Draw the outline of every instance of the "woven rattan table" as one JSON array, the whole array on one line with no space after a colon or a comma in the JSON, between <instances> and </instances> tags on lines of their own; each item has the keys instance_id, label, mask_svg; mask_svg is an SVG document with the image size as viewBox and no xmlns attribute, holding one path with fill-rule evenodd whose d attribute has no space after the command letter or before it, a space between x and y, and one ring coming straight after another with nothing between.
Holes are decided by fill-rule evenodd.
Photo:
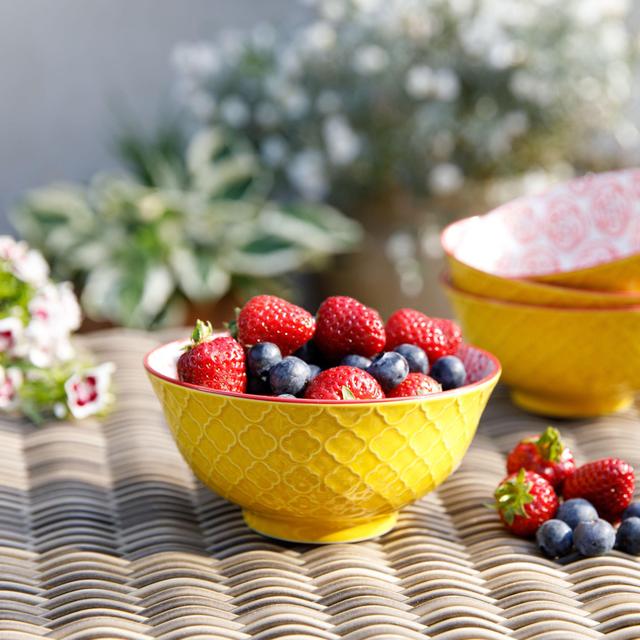
<instances>
[{"instance_id":1,"label":"woven rattan table","mask_svg":"<svg viewBox=\"0 0 640 640\"><path fill-rule=\"evenodd\" d=\"M538 556L532 543L509 536L485 506L504 467L503 453L520 436L537 431L547 423L517 411L500 389L491 400L478 435L460 469L435 493L403 512L398 528L378 540L357 544L316 547L283 544L260 537L244 527L239 509L199 486L178 454L141 366L141 355L157 343L147 334L114 330L86 338L99 357L117 363L118 407L106 421L80 425L52 424L38 428L13 420L0 421L0 640L23 640L42 637L72 639L308 639L381 639L498 640L504 638L564 640L603 638L640 639L640 563L618 552L597 559L576 559L562 566ZM580 460L614 453L640 466L640 420L635 412L597 420L560 424Z\"/></svg>"}]
</instances>

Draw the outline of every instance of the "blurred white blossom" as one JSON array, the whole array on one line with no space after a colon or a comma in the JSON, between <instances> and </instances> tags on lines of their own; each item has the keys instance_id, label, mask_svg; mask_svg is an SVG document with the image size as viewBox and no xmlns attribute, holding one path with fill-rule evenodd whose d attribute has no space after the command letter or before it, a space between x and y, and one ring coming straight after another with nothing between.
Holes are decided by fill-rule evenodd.
<instances>
[{"instance_id":1,"label":"blurred white blossom","mask_svg":"<svg viewBox=\"0 0 640 640\"><path fill-rule=\"evenodd\" d=\"M381 47L377 45L366 45L356 50L354 55L353 64L356 71L365 75L369 75L379 73L385 70L389 63L389 54Z\"/></svg>"},{"instance_id":2,"label":"blurred white blossom","mask_svg":"<svg viewBox=\"0 0 640 640\"><path fill-rule=\"evenodd\" d=\"M435 83L434 73L432 69L425 65L421 65L409 69L406 75L406 80L405 85L407 93L414 98L419 99L426 98L434 91Z\"/></svg>"},{"instance_id":3,"label":"blurred white blossom","mask_svg":"<svg viewBox=\"0 0 640 640\"><path fill-rule=\"evenodd\" d=\"M222 119L230 126L234 128L239 128L245 126L248 122L250 118L250 111L248 105L239 96L232 95L223 99L220 104L220 111Z\"/></svg>"},{"instance_id":4,"label":"blurred white blossom","mask_svg":"<svg viewBox=\"0 0 640 640\"><path fill-rule=\"evenodd\" d=\"M463 182L463 175L459 167L450 163L443 163L433 167L429 174L429 186L434 193L444 195L455 191L459 189Z\"/></svg>"},{"instance_id":5,"label":"blurred white blossom","mask_svg":"<svg viewBox=\"0 0 640 640\"><path fill-rule=\"evenodd\" d=\"M329 118L325 121L323 129L325 143L330 161L334 164L339 166L351 163L358 155L361 148L361 143L360 139L345 117L336 115Z\"/></svg>"},{"instance_id":6,"label":"blurred white blossom","mask_svg":"<svg viewBox=\"0 0 640 640\"><path fill-rule=\"evenodd\" d=\"M324 159L321 153L317 150L311 149L307 149L296 154L291 160L287 167L287 172L290 179L301 194L312 200L319 200L326 195L328 187L328 183Z\"/></svg>"}]
</instances>

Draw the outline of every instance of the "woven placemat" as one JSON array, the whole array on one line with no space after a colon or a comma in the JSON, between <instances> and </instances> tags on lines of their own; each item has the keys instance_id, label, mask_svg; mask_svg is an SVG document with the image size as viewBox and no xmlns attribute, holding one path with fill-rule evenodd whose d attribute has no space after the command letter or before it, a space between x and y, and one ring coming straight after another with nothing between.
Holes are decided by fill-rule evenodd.
<instances>
[{"instance_id":1,"label":"woven placemat","mask_svg":"<svg viewBox=\"0 0 640 640\"><path fill-rule=\"evenodd\" d=\"M623 640L640 639L640 565L636 559L617 552L598 559L579 559L561 566L538 555L532 543L509 536L485 506L504 469L503 453L521 436L539 431L547 423L514 409L501 389L493 396L473 445L459 470L437 492L403 511L397 528L377 541L320 547L283 544L260 537L245 527L238 509L200 486L178 454L141 366L141 355L157 343L149 334L115 331L91 335L87 340L99 357L117 363L118 409L105 421L80 425L52 424L37 428L9 419L0 422L0 640L24 640L33 638L161 640L270 639L381 639L497 640L505 638L560 640L604 638ZM595 420L559 424L580 460L618 454L640 468L640 434L638 414L631 413Z\"/></svg>"}]
</instances>

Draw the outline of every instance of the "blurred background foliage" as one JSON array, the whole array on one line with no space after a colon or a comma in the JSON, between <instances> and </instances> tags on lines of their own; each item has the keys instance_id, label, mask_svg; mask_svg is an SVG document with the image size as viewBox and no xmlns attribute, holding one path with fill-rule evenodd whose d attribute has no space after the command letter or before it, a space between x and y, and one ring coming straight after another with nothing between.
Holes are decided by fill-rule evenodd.
<instances>
[{"instance_id":1,"label":"blurred background foliage","mask_svg":"<svg viewBox=\"0 0 640 640\"><path fill-rule=\"evenodd\" d=\"M584 170L611 168L628 162L638 144L638 130L628 113L636 42L625 25L629 5L619 0L538 0L528 3L505 0L308 0L310 18L291 30L263 23L246 32L226 31L216 41L179 44L173 53L177 121L146 137L130 126L114 144L129 170L128 175L98 175L88 187L56 185L29 193L13 217L19 232L51 260L55 275L72 279L83 290L82 305L92 318L125 325L150 327L187 320L205 304L215 304L220 316L228 312L229 302L259 290L288 290L301 297L301 271L323 272L313 283L314 293L351 293L384 310L403 305L428 307L434 313L444 312L435 285L439 268L438 232L451 218L481 212L497 202Z\"/></svg>"}]
</instances>

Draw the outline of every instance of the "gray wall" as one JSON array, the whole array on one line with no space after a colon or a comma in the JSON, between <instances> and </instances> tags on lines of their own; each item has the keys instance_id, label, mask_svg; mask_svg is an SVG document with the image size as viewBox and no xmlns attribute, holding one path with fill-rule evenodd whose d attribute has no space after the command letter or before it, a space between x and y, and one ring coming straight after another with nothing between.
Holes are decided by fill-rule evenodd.
<instances>
[{"instance_id":1,"label":"gray wall","mask_svg":"<svg viewBox=\"0 0 640 640\"><path fill-rule=\"evenodd\" d=\"M172 47L177 42L208 39L220 28L249 26L264 19L288 22L302 11L297 0L0 0L0 230L7 230L6 210L24 190L58 180L86 180L95 172L115 165L109 150L110 136L122 112L135 116L137 122L150 123L167 111L172 75L169 60Z\"/></svg>"}]
</instances>

